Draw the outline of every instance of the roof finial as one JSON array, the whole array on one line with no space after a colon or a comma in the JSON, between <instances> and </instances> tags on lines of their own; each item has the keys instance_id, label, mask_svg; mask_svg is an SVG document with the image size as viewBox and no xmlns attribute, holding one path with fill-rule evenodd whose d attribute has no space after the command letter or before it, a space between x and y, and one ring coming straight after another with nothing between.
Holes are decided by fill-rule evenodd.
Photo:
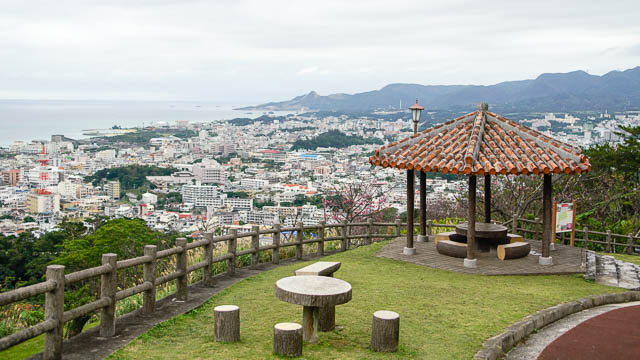
<instances>
[{"instance_id":1,"label":"roof finial","mask_svg":"<svg viewBox=\"0 0 640 360\"><path fill-rule=\"evenodd\" d=\"M482 102L478 104L478 110L483 111L488 111L489 105L488 107L488 103L484 102Z\"/></svg>"}]
</instances>

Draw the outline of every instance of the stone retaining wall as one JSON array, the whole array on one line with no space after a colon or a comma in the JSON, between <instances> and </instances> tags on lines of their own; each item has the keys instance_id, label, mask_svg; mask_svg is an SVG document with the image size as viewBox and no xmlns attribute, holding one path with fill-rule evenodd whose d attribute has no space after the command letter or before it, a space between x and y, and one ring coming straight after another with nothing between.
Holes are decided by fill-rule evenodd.
<instances>
[{"instance_id":1,"label":"stone retaining wall","mask_svg":"<svg viewBox=\"0 0 640 360\"><path fill-rule=\"evenodd\" d=\"M640 266L627 262L616 260L613 256L605 255L599 255L592 251L586 251L586 266L585 278L593 280L600 284L632 290L640 290Z\"/></svg>"},{"instance_id":2,"label":"stone retaining wall","mask_svg":"<svg viewBox=\"0 0 640 360\"><path fill-rule=\"evenodd\" d=\"M494 360L500 358L520 341L527 337L534 331L552 323L571 314L597 306L635 301L640 301L640 292L636 291L630 291L628 292L598 295L594 295L571 302L557 305L537 312L527 316L522 320L508 327L504 332L485 341L481 350L475 354L474 359L479 360Z\"/></svg>"}]
</instances>

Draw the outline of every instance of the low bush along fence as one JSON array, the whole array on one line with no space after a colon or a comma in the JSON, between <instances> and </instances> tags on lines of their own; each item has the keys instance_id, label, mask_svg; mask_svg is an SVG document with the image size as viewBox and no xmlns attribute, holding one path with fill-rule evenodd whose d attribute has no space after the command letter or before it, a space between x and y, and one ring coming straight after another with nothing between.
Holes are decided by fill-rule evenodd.
<instances>
[{"instance_id":1,"label":"low bush along fence","mask_svg":"<svg viewBox=\"0 0 640 360\"><path fill-rule=\"evenodd\" d=\"M319 256L338 251L344 251L376 241L399 236L402 224L398 220L394 223L377 223L370 221L359 223L320 224L313 226L305 226L301 223L294 227L285 228L277 224L272 228L261 230L255 225L250 232L239 233L236 229L231 229L227 235L218 236L208 233L189 243L186 238L178 238L174 247L159 252L154 244L145 246L143 256L118 261L116 254L103 254L101 266L66 274L63 265L49 265L46 270L46 281L6 292L0 294L0 307L18 303L26 299L44 294L44 320L32 326L22 329L0 339L0 351L40 335L44 333L44 359L62 358L63 326L74 319L100 312L99 333L103 338L115 335L116 317L116 304L128 298L142 295L141 311L145 314L154 313L156 304L158 288L175 281L175 295L178 300L186 300L188 295L188 284L198 282L211 287L216 275L233 275L237 267L255 267L261 262L279 263L281 258L294 257L299 260L306 254L312 253ZM96 300L65 311L65 285L99 278L99 296ZM118 271L126 272L142 266L143 275L140 282L134 286L122 289L117 288ZM158 265L169 258L174 258L175 270L158 275ZM270 244L261 244L261 235L272 237Z\"/></svg>"},{"instance_id":2,"label":"low bush along fence","mask_svg":"<svg viewBox=\"0 0 640 360\"><path fill-rule=\"evenodd\" d=\"M565 232L556 234L556 243L560 243L585 248L591 250L612 253L623 253L631 255L637 255L640 251L640 237L632 234L615 234L608 230L604 232L589 230L587 226L580 229L575 229L575 239L570 239L570 232ZM533 220L521 218L514 215L512 219L503 224L509 226L512 233L520 234L528 239L540 240L542 236L542 230L543 228L541 219L537 218Z\"/></svg>"}]
</instances>

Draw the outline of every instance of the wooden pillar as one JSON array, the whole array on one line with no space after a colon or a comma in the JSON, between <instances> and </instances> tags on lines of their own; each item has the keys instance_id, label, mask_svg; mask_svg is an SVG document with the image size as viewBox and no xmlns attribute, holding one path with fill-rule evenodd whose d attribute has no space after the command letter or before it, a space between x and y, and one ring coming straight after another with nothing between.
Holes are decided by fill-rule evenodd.
<instances>
[{"instance_id":1,"label":"wooden pillar","mask_svg":"<svg viewBox=\"0 0 640 360\"><path fill-rule=\"evenodd\" d=\"M304 225L302 222L298 222L297 226L296 237L296 259L300 261L303 257L303 249L304 229Z\"/></svg>"},{"instance_id":2,"label":"wooden pillar","mask_svg":"<svg viewBox=\"0 0 640 360\"><path fill-rule=\"evenodd\" d=\"M180 301L187 301L188 297L188 275L187 271L188 263L187 251L186 247L187 243L187 238L176 238L176 246L181 248L181 252L176 255L176 272L180 272L181 274L176 280L176 299Z\"/></svg>"},{"instance_id":3,"label":"wooden pillar","mask_svg":"<svg viewBox=\"0 0 640 360\"><path fill-rule=\"evenodd\" d=\"M63 330L64 324L63 320L64 308L64 294L65 280L64 271L65 267L61 265L49 265L46 269L46 279L55 281L56 285L55 289L45 294L45 320L52 320L56 322L56 327L44 334L44 347L43 358L47 360L62 359L63 337Z\"/></svg>"},{"instance_id":4,"label":"wooden pillar","mask_svg":"<svg viewBox=\"0 0 640 360\"><path fill-rule=\"evenodd\" d=\"M144 248L144 255L150 257L151 259L143 265L143 276L144 282L150 282L154 286L150 289L144 291L143 298L143 313L147 315L151 314L155 311L156 297L156 288L155 283L157 247L156 245L146 245Z\"/></svg>"},{"instance_id":5,"label":"wooden pillar","mask_svg":"<svg viewBox=\"0 0 640 360\"><path fill-rule=\"evenodd\" d=\"M552 195L552 185L551 174L545 174L543 178L543 227L542 250L542 255L539 262L550 265L550 245L552 234L552 203L551 199Z\"/></svg>"},{"instance_id":6,"label":"wooden pillar","mask_svg":"<svg viewBox=\"0 0 640 360\"><path fill-rule=\"evenodd\" d=\"M112 270L109 272L101 275L101 298L110 298L111 302L108 306L101 309L100 322L100 337L111 337L115 335L116 315L117 272L117 255L112 253L102 254L102 265L110 264Z\"/></svg>"},{"instance_id":7,"label":"wooden pillar","mask_svg":"<svg viewBox=\"0 0 640 360\"><path fill-rule=\"evenodd\" d=\"M251 267L252 269L256 269L258 265L259 261L259 233L260 229L258 225L253 225L252 227L252 231L256 235L252 235L251 239L252 245L252 249L253 251L251 255Z\"/></svg>"},{"instance_id":8,"label":"wooden pillar","mask_svg":"<svg viewBox=\"0 0 640 360\"><path fill-rule=\"evenodd\" d=\"M475 260L475 235L476 213L475 214L476 202L477 176L472 174L469 178L468 208L468 220L467 243L467 257L465 261L465 266L474 267L476 266L471 266L471 262L466 261L467 260ZM472 263L475 265L475 262Z\"/></svg>"},{"instance_id":9,"label":"wooden pillar","mask_svg":"<svg viewBox=\"0 0 640 360\"><path fill-rule=\"evenodd\" d=\"M275 232L273 235L273 244L275 247L272 251L272 263L275 264L279 264L280 260L279 253L280 246L281 224L277 223L279 224L274 224L273 228L274 228Z\"/></svg>"},{"instance_id":10,"label":"wooden pillar","mask_svg":"<svg viewBox=\"0 0 640 360\"><path fill-rule=\"evenodd\" d=\"M325 221L320 221L320 226L318 230L319 232L318 237L319 235L318 248L318 255L320 256L324 256L324 252L325 232L325 228L326 224Z\"/></svg>"},{"instance_id":11,"label":"wooden pillar","mask_svg":"<svg viewBox=\"0 0 640 360\"><path fill-rule=\"evenodd\" d=\"M227 271L227 276L234 276L235 274L236 251L237 243L237 229L231 229L230 234L232 238L228 240L228 248L227 252L229 256L228 258Z\"/></svg>"},{"instance_id":12,"label":"wooden pillar","mask_svg":"<svg viewBox=\"0 0 640 360\"><path fill-rule=\"evenodd\" d=\"M491 221L491 175L485 175L484 178L485 193L484 202L485 219L485 223L490 223Z\"/></svg>"},{"instance_id":13,"label":"wooden pillar","mask_svg":"<svg viewBox=\"0 0 640 360\"><path fill-rule=\"evenodd\" d=\"M209 232L204 234L204 238L208 240L207 245L206 244L204 250L205 261L207 262L207 266L203 268L203 279L202 284L205 286L214 286L213 273L213 254L214 250L213 233Z\"/></svg>"},{"instance_id":14,"label":"wooden pillar","mask_svg":"<svg viewBox=\"0 0 640 360\"><path fill-rule=\"evenodd\" d=\"M407 233L406 246L403 252L406 255L411 255L415 254L415 250L413 241L414 231L414 201L415 191L414 186L415 178L415 174L414 170L407 170Z\"/></svg>"},{"instance_id":15,"label":"wooden pillar","mask_svg":"<svg viewBox=\"0 0 640 360\"><path fill-rule=\"evenodd\" d=\"M426 229L427 228L426 223L426 173L421 171L419 180L420 178L419 186L420 196L419 200L420 204L420 234L418 237L418 242L427 242L428 240Z\"/></svg>"}]
</instances>

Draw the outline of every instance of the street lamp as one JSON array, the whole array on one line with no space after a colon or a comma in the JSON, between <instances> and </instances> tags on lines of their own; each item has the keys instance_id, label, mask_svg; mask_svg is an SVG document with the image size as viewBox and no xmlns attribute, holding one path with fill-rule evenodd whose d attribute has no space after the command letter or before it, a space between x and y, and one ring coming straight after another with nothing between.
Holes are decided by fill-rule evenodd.
<instances>
[{"instance_id":1,"label":"street lamp","mask_svg":"<svg viewBox=\"0 0 640 360\"><path fill-rule=\"evenodd\" d=\"M414 134L417 133L418 123L420 119L421 111L425 108L421 106L418 103L418 99L416 99L416 103L410 107L409 108L412 112L412 118L414 126Z\"/></svg>"}]
</instances>

